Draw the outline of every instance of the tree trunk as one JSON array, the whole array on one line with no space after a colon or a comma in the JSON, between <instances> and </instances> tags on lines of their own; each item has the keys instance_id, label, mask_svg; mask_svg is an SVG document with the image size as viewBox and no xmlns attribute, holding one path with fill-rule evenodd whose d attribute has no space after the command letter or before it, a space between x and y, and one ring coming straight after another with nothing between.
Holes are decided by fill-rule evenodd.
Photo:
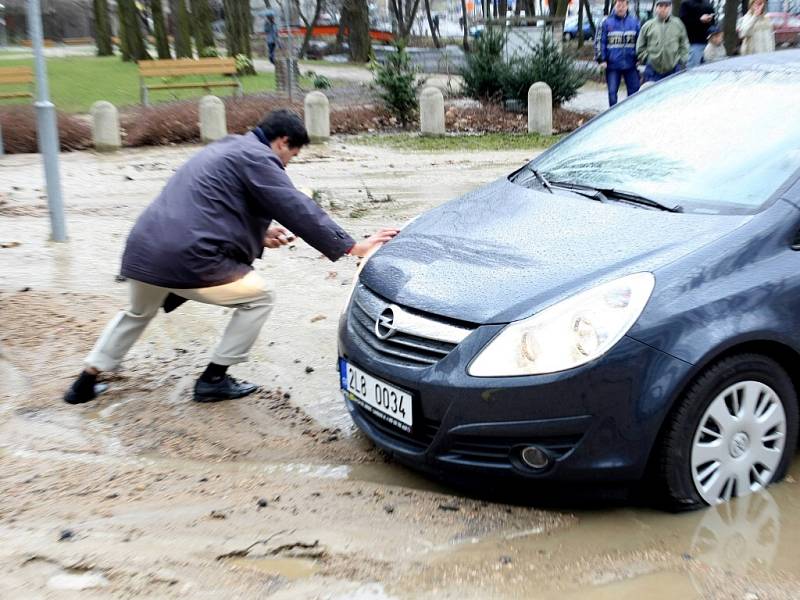
<instances>
[{"instance_id":1,"label":"tree trunk","mask_svg":"<svg viewBox=\"0 0 800 600\"><path fill-rule=\"evenodd\" d=\"M241 55L252 58L250 39L252 28L252 22L249 2L245 0L224 0L226 43L229 57ZM240 74L247 75L252 75L256 73L252 66L241 69Z\"/></svg>"},{"instance_id":2,"label":"tree trunk","mask_svg":"<svg viewBox=\"0 0 800 600\"><path fill-rule=\"evenodd\" d=\"M398 24L398 36L402 42L406 42L411 32L416 14L418 10L420 0L405 0L405 5L403 0L391 0L390 5L391 10Z\"/></svg>"},{"instance_id":3,"label":"tree trunk","mask_svg":"<svg viewBox=\"0 0 800 600\"><path fill-rule=\"evenodd\" d=\"M120 14L121 28L123 51L123 60L132 60L136 61L151 59L146 49L141 29L138 11L133 0L118 0L118 9Z\"/></svg>"},{"instance_id":4,"label":"tree trunk","mask_svg":"<svg viewBox=\"0 0 800 600\"><path fill-rule=\"evenodd\" d=\"M578 44L578 48L582 48L584 44L583 25L583 17L584 13L583 6L583 2L580 2L578 6L578 21L577 30Z\"/></svg>"},{"instance_id":5,"label":"tree trunk","mask_svg":"<svg viewBox=\"0 0 800 600\"><path fill-rule=\"evenodd\" d=\"M731 57L735 52L738 45L738 36L736 28L739 4L738 0L725 0L725 14L723 26L724 34L724 44L727 54Z\"/></svg>"},{"instance_id":6,"label":"tree trunk","mask_svg":"<svg viewBox=\"0 0 800 600\"><path fill-rule=\"evenodd\" d=\"M347 25L349 29L349 34L348 39L350 50L351 61L363 63L368 62L371 54L371 43L369 35L369 24L367 0L346 0L347 11Z\"/></svg>"},{"instance_id":7,"label":"tree trunk","mask_svg":"<svg viewBox=\"0 0 800 600\"><path fill-rule=\"evenodd\" d=\"M175 27L175 52L176 58L193 58L191 32L191 20L190 15L186 7L186 0L172 0L172 10Z\"/></svg>"},{"instance_id":8,"label":"tree trunk","mask_svg":"<svg viewBox=\"0 0 800 600\"><path fill-rule=\"evenodd\" d=\"M211 25L211 10L207 0L190 0L191 12L192 33L199 56L203 56L206 48L215 48L215 42Z\"/></svg>"},{"instance_id":9,"label":"tree trunk","mask_svg":"<svg viewBox=\"0 0 800 600\"><path fill-rule=\"evenodd\" d=\"M604 4L603 13L606 16L610 14L610 0L604 0Z\"/></svg>"},{"instance_id":10,"label":"tree trunk","mask_svg":"<svg viewBox=\"0 0 800 600\"><path fill-rule=\"evenodd\" d=\"M310 21L304 14L302 11L299 0L294 0L295 4L295 8L306 30L304 37L298 56L298 58L305 58L308 46L313 34L313 29L317 24L322 8L323 0L316 0L315 3L314 13Z\"/></svg>"},{"instance_id":11,"label":"tree trunk","mask_svg":"<svg viewBox=\"0 0 800 600\"><path fill-rule=\"evenodd\" d=\"M499 18L503 23L504 27L505 25L506 16L508 9L508 0L499 0L499 4L498 8Z\"/></svg>"},{"instance_id":12,"label":"tree trunk","mask_svg":"<svg viewBox=\"0 0 800 600\"><path fill-rule=\"evenodd\" d=\"M113 48L111 38L110 20L107 0L94 0L93 6L95 29L95 36L98 56L108 56L113 55Z\"/></svg>"},{"instance_id":13,"label":"tree trunk","mask_svg":"<svg viewBox=\"0 0 800 600\"><path fill-rule=\"evenodd\" d=\"M563 18L566 17L567 12L568 8L568 0L558 0L556 5L556 9L555 16ZM681 1L677 0L675 1Z\"/></svg>"},{"instance_id":14,"label":"tree trunk","mask_svg":"<svg viewBox=\"0 0 800 600\"><path fill-rule=\"evenodd\" d=\"M150 0L152 18L154 25L154 35L156 42L157 53L159 59L172 59L164 20L162 0Z\"/></svg>"},{"instance_id":15,"label":"tree trunk","mask_svg":"<svg viewBox=\"0 0 800 600\"><path fill-rule=\"evenodd\" d=\"M593 38L596 31L596 25L592 16L590 7L589 0L580 0L583 5L584 9L584 13L588 20L592 34Z\"/></svg>"},{"instance_id":16,"label":"tree trunk","mask_svg":"<svg viewBox=\"0 0 800 600\"><path fill-rule=\"evenodd\" d=\"M428 23L434 45L437 49L441 47L440 41L435 29L430 7L430 0L425 0L425 9Z\"/></svg>"},{"instance_id":17,"label":"tree trunk","mask_svg":"<svg viewBox=\"0 0 800 600\"><path fill-rule=\"evenodd\" d=\"M469 52L468 27L468 15L466 5L466 0L461 0L462 13L463 17L463 48L465 52Z\"/></svg>"}]
</instances>

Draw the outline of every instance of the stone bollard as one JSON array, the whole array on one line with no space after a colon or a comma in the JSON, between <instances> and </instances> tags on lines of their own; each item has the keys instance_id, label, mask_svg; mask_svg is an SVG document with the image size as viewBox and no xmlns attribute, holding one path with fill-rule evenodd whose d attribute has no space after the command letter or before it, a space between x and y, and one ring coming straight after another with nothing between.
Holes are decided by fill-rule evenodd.
<instances>
[{"instance_id":1,"label":"stone bollard","mask_svg":"<svg viewBox=\"0 0 800 600\"><path fill-rule=\"evenodd\" d=\"M420 96L420 124L421 134L425 136L437 136L445 134L445 121L444 100L442 92L438 88L429 86L424 88Z\"/></svg>"},{"instance_id":2,"label":"stone bollard","mask_svg":"<svg viewBox=\"0 0 800 600\"><path fill-rule=\"evenodd\" d=\"M93 141L95 149L100 152L108 152L118 150L121 146L121 141L118 111L114 105L106 101L98 101L92 105L90 112L92 119L92 127Z\"/></svg>"},{"instance_id":3,"label":"stone bollard","mask_svg":"<svg viewBox=\"0 0 800 600\"><path fill-rule=\"evenodd\" d=\"M322 143L326 141L330 138L330 110L328 98L322 92L314 91L307 94L304 101L304 117L305 125L310 139L312 143Z\"/></svg>"},{"instance_id":4,"label":"stone bollard","mask_svg":"<svg viewBox=\"0 0 800 600\"><path fill-rule=\"evenodd\" d=\"M227 136L227 130L225 108L224 104L220 98L210 95L206 95L200 101L199 115L200 121L200 131L202 143L210 143Z\"/></svg>"},{"instance_id":5,"label":"stone bollard","mask_svg":"<svg viewBox=\"0 0 800 600\"><path fill-rule=\"evenodd\" d=\"M545 82L536 82L530 86L528 93L528 132L546 135L552 135L553 127L552 90Z\"/></svg>"}]
</instances>

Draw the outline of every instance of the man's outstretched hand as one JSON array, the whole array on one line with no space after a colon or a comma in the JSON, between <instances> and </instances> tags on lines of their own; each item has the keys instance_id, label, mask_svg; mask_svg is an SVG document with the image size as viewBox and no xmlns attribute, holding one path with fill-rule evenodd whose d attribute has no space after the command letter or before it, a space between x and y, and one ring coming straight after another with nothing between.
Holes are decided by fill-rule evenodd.
<instances>
[{"instance_id":1,"label":"man's outstretched hand","mask_svg":"<svg viewBox=\"0 0 800 600\"><path fill-rule=\"evenodd\" d=\"M362 257L366 256L374 248L388 242L398 234L400 230L396 228L382 228L376 233L357 243L350 249L349 254L353 256Z\"/></svg>"},{"instance_id":2,"label":"man's outstretched hand","mask_svg":"<svg viewBox=\"0 0 800 600\"><path fill-rule=\"evenodd\" d=\"M264 247L274 249L288 244L294 240L295 236L289 232L286 228L278 225L273 225L268 228L264 241Z\"/></svg>"}]
</instances>

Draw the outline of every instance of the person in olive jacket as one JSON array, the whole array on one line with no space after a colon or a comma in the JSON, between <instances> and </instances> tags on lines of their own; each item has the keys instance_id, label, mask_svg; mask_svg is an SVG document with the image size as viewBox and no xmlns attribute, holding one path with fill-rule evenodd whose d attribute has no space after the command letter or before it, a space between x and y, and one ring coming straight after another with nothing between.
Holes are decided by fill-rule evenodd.
<instances>
[{"instance_id":1,"label":"person in olive jacket","mask_svg":"<svg viewBox=\"0 0 800 600\"><path fill-rule=\"evenodd\" d=\"M655 17L644 24L640 32L637 44L637 55L639 62L645 65L644 81L658 81L685 68L689 58L689 44L686 29L678 18L671 15L672 4L671 0L656 0Z\"/></svg>"},{"instance_id":2,"label":"person in olive jacket","mask_svg":"<svg viewBox=\"0 0 800 600\"><path fill-rule=\"evenodd\" d=\"M256 391L257 385L238 381L226 373L229 366L245 360L273 306L273 293L268 282L251 267L254 260L262 255L264 248L276 248L289 243L294 233L334 262L346 254L362 257L374 247L393 238L399 230L387 228L357 243L311 199L294 187L284 168L310 140L300 117L286 110L271 113L253 130L243 135L230 135L200 151L174 173L157 198L141 214L127 238L120 274L129 280L130 305L110 321L85 361L85 369L63 397L70 404L89 402L107 386L97 383L98 373L116 368L162 306L168 310L187 300L234 308L231 319L203 374L195 383L194 400L204 402L239 398Z\"/></svg>"}]
</instances>

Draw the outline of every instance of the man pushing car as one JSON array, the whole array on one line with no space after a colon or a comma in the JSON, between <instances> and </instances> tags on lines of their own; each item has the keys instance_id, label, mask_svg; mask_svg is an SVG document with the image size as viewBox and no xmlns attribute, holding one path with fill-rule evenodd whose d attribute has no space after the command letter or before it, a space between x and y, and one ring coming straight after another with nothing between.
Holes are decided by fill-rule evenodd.
<instances>
[{"instance_id":1,"label":"man pushing car","mask_svg":"<svg viewBox=\"0 0 800 600\"><path fill-rule=\"evenodd\" d=\"M195 384L194 401L206 402L239 398L254 392L258 386L229 377L227 367L245 360L273 306L273 295L268 282L253 270L252 263L266 248L277 248L290 242L293 232L333 261L345 255L362 256L372 248L393 238L399 230L386 227L358 244L313 201L295 188L285 171L285 167L310 140L300 117L284 109L270 113L256 128L246 134L229 136L203 149L175 172L159 195L140 216L128 237L122 260L121 274L129 280L130 305L110 321L85 361L85 368L63 397L70 405L92 401L106 386L97 382L99 373L116 368L162 306L168 310L186 299L235 309L210 362Z\"/></svg>"}]
</instances>

